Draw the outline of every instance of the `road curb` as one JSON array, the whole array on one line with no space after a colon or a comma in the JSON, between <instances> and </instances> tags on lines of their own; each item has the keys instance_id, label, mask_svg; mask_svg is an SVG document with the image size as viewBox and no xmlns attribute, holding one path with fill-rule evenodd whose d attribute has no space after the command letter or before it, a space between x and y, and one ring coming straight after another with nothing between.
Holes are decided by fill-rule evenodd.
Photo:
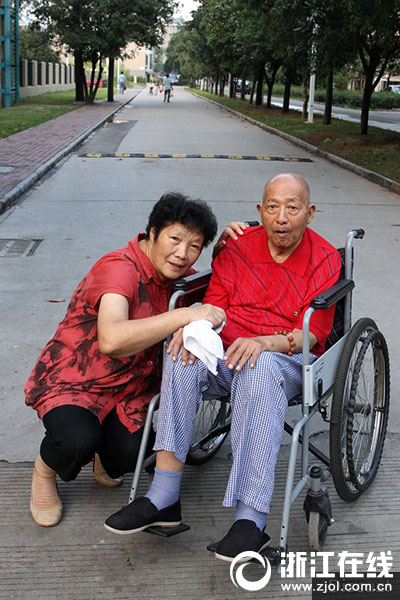
<instances>
[{"instance_id":1,"label":"road curb","mask_svg":"<svg viewBox=\"0 0 400 600\"><path fill-rule=\"evenodd\" d=\"M224 110L233 114L242 120L247 121L261 128L270 133L278 136L304 149L325 159L362 177L395 193L400 194L400 184L375 172L362 167L342 158L322 150L298 138L262 123L235 110L225 106L213 100L204 97L191 91L192 94L215 105Z\"/></svg>"},{"instance_id":2,"label":"road curb","mask_svg":"<svg viewBox=\"0 0 400 600\"><path fill-rule=\"evenodd\" d=\"M110 119L110 118L136 97L136 96L144 90L138 90L136 94L121 104L106 116L93 125L72 142L39 167L30 175L23 180L0 199L0 215L8 208L24 193L38 181L53 167L61 160L67 156L73 149L79 145L97 129Z\"/></svg>"}]
</instances>

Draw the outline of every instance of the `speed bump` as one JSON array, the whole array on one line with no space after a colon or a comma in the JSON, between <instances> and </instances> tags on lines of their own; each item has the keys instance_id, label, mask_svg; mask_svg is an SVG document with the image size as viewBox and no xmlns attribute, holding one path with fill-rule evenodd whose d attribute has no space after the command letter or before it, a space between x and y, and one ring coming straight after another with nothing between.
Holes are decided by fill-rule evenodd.
<instances>
[{"instance_id":1,"label":"speed bump","mask_svg":"<svg viewBox=\"0 0 400 600\"><path fill-rule=\"evenodd\" d=\"M310 163L314 161L310 158L283 156L243 155L227 154L204 154L170 153L88 153L79 155L80 157L87 158L141 158L164 159L213 159L236 160L243 160L274 161Z\"/></svg>"}]
</instances>

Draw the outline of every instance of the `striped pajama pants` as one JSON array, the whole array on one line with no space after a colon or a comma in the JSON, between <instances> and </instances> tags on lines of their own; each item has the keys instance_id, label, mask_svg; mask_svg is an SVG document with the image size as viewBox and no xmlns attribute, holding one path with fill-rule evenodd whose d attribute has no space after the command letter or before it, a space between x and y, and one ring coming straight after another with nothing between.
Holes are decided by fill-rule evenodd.
<instances>
[{"instance_id":1,"label":"striped pajama pants","mask_svg":"<svg viewBox=\"0 0 400 600\"><path fill-rule=\"evenodd\" d=\"M268 513L274 486L274 474L276 462L282 439L285 414L289 400L301 393L302 379L302 354L289 355L280 353L261 352L254 368L249 368L249 360L240 373L230 371L222 360L218 361L218 373L214 376L198 358L193 365L182 366L180 356L174 363L169 354L166 358L161 389L161 397L154 450L165 450L173 452L179 461L184 462L190 446L195 417L201 401L231 394L232 415L231 438L233 462L223 503L226 507L234 507L240 501L258 511ZM310 362L316 359L310 354Z\"/></svg>"}]
</instances>

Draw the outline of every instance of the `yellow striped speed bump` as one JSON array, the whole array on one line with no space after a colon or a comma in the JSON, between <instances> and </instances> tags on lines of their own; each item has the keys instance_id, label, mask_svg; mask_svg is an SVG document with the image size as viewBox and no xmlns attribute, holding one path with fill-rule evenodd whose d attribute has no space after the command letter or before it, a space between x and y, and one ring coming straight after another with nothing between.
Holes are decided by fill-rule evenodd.
<instances>
[{"instance_id":1,"label":"yellow striped speed bump","mask_svg":"<svg viewBox=\"0 0 400 600\"><path fill-rule=\"evenodd\" d=\"M297 162L314 162L309 158L276 156L248 155L222 154L201 154L173 153L169 154L165 153L89 153L80 155L80 157L91 158L141 158L164 159L214 159L237 160L251 160Z\"/></svg>"}]
</instances>

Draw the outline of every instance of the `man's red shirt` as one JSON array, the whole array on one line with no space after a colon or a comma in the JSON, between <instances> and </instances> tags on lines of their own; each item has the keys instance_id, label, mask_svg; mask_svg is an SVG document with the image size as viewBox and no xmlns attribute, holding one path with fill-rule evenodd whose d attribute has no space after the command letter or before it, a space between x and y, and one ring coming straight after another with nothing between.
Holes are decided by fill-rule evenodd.
<instances>
[{"instance_id":1,"label":"man's red shirt","mask_svg":"<svg viewBox=\"0 0 400 600\"><path fill-rule=\"evenodd\" d=\"M238 240L228 239L226 246L214 260L212 277L203 302L222 307L227 313L227 322L220 335L226 348L239 337L254 337L262 335L270 335L280 329L291 331L296 328L302 330L302 318L312 299L339 279L341 260L336 249L311 229L307 228L300 243L293 253L282 263L278 263L272 258L268 245L268 239L263 226L246 229ZM332 328L334 311L333 307L329 309L316 311L311 317L310 330L317 338L317 343L311 351L318 356L324 352L326 339Z\"/></svg>"},{"instance_id":2,"label":"man's red shirt","mask_svg":"<svg viewBox=\"0 0 400 600\"><path fill-rule=\"evenodd\" d=\"M123 295L129 301L129 319L141 319L167 311L172 282L162 283L148 258L140 249L138 243L143 234L128 243L125 248L109 253L97 261L75 290L63 321L59 325L54 337L50 340L42 352L25 387L26 404L37 410L40 418L50 410L63 405L74 405L88 409L102 421L115 406L120 420L132 433L143 426L147 407L153 395L158 391L161 374L159 355L161 344L155 345L131 357L123 358L108 357L100 352L97 334L97 322L99 302L103 294L112 293ZM194 272L191 268L187 274Z\"/></svg>"}]
</instances>

